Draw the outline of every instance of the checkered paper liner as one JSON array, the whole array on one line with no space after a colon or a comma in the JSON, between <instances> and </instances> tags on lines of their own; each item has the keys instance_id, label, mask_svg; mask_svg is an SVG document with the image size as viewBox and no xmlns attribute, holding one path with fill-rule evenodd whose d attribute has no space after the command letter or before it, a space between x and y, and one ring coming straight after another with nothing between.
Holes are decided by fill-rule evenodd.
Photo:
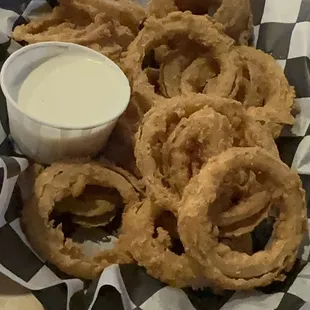
<instances>
[{"instance_id":1,"label":"checkered paper liner","mask_svg":"<svg viewBox=\"0 0 310 310\"><path fill-rule=\"evenodd\" d=\"M271 310L310 310L310 238L305 238L300 250L300 254L295 266L284 283L275 283L267 287L249 292L227 292L220 296L214 295L210 290L198 291L187 289L182 290L170 287L147 275L144 269L134 265L114 265L106 269L98 280L91 283L84 282L79 279L73 279L62 273L54 266L43 260L32 250L21 229L19 216L22 205L21 184L22 173L28 166L28 161L15 153L10 140L5 99L1 91L0 96L0 245L0 272L32 291L48 310L110 309L175 310L231 310L235 309L242 310L254 309ZM254 17L254 42L257 47L274 56L282 67L291 85L295 86L297 97L296 102L300 107L301 112L294 127L285 130L277 142L283 162L297 169L307 193L308 217L310 218L310 63L310 0L251 0ZM56 4L57 0L0 0L0 66L13 51L21 46L9 38L14 27L35 18L48 11Z\"/></svg>"}]
</instances>

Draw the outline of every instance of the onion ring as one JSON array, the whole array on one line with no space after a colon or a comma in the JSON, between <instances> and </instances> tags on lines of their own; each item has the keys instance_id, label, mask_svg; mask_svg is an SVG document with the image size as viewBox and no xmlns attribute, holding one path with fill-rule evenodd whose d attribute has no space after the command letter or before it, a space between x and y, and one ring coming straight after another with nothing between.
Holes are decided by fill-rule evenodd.
<instances>
[{"instance_id":1,"label":"onion ring","mask_svg":"<svg viewBox=\"0 0 310 310\"><path fill-rule=\"evenodd\" d=\"M248 172L241 170L233 176L235 180L231 189L230 183L221 197L210 211L210 216L219 228L221 237L238 237L252 231L254 227L258 226L263 220L269 216L272 195L270 191L271 186L268 185L264 186L260 183L256 176L252 171Z\"/></svg>"},{"instance_id":2,"label":"onion ring","mask_svg":"<svg viewBox=\"0 0 310 310\"><path fill-rule=\"evenodd\" d=\"M234 146L261 146L278 158L277 148L271 136L263 130L259 124L247 116L240 103L233 100L199 94L194 94L188 97L174 97L151 109L146 115L136 136L136 142L135 153L137 161L137 166L145 180L147 188L155 200L175 212L176 203L181 197L184 189L191 177L197 174L203 165L207 163L210 158Z\"/></svg>"},{"instance_id":3,"label":"onion ring","mask_svg":"<svg viewBox=\"0 0 310 310\"><path fill-rule=\"evenodd\" d=\"M99 162L103 164L104 167L115 172L120 175L127 180L139 195L140 198L143 198L145 193L145 186L143 180L139 179L138 179L132 174L126 170L120 167L115 165L108 160L104 157L99 157Z\"/></svg>"},{"instance_id":4,"label":"onion ring","mask_svg":"<svg viewBox=\"0 0 310 310\"><path fill-rule=\"evenodd\" d=\"M58 41L75 43L89 47L107 56L119 64L121 54L133 40L138 32L140 24L145 17L145 10L140 6L130 1L87 0L86 2L81 0L59 0L59 6L55 7L51 13L38 19L32 21L26 25L22 25L15 28L12 35L16 41L25 41L31 44L32 43L50 41Z\"/></svg>"},{"instance_id":5,"label":"onion ring","mask_svg":"<svg viewBox=\"0 0 310 310\"><path fill-rule=\"evenodd\" d=\"M275 138L279 136L282 128L284 124L292 125L294 122L294 118L291 114L293 109L295 93L293 88L289 84L282 69L271 56L264 53L251 47L236 47L236 51L240 59L240 69L235 82L235 88L228 97L235 99L243 103L249 114L264 125L271 133ZM213 93L212 88L216 85L207 85L205 91L208 94Z\"/></svg>"},{"instance_id":6,"label":"onion ring","mask_svg":"<svg viewBox=\"0 0 310 310\"><path fill-rule=\"evenodd\" d=\"M65 238L61 224L54 228L50 219L55 203L69 196L76 197L82 193L86 185L93 185L110 188L115 188L119 193L123 200L125 208L129 208L139 201L139 196L132 185L123 177L112 170L108 169L97 163L89 163L75 162L73 163L64 163L54 164L43 171L36 180L34 194L30 202L24 206L21 220L23 229L31 244L40 256L47 259L65 273L81 278L88 279L94 279L99 275L105 267L115 263L126 263L131 262L130 256L126 253L116 249L112 250L103 251L93 256L84 256L81 246L69 238Z\"/></svg>"},{"instance_id":7,"label":"onion ring","mask_svg":"<svg viewBox=\"0 0 310 310\"><path fill-rule=\"evenodd\" d=\"M141 22L145 19L146 15L145 9L135 1L127 0L120 0L114 1L104 0L106 1L100 0L77 0L81 4L86 3L94 8L100 12L107 12L110 17L121 22L121 24L128 26L134 34L138 33Z\"/></svg>"},{"instance_id":8,"label":"onion ring","mask_svg":"<svg viewBox=\"0 0 310 310\"><path fill-rule=\"evenodd\" d=\"M171 244L171 239L167 231L160 227L156 231L155 221L164 210L157 207L147 198L142 204L138 204L132 208L128 209L123 216L123 220L122 233L119 238L120 247L128 249L139 265L145 267L148 273L152 276L175 287L197 286L200 287L205 280L201 279L198 270L195 269L195 264L191 264L186 254L178 255L174 253L170 250ZM157 236L153 235L155 231Z\"/></svg>"},{"instance_id":9,"label":"onion ring","mask_svg":"<svg viewBox=\"0 0 310 310\"><path fill-rule=\"evenodd\" d=\"M211 51L215 59L225 59L225 55L231 58L230 53L234 41L224 34L221 25L216 23L207 17L203 16L195 16L188 12L174 12L159 20L151 16L145 23L145 25L136 38L130 45L125 53L122 66L132 86L132 95L137 99L139 108L147 112L155 103L163 97L155 93L154 86L149 83L147 75L143 70L142 65L145 56L154 49L168 43L171 38L178 36L185 37L202 47L207 48ZM237 69L232 66L233 62L228 61L225 67L230 69L222 72L221 73L226 83L231 85L224 85L231 90L235 77Z\"/></svg>"},{"instance_id":10,"label":"onion ring","mask_svg":"<svg viewBox=\"0 0 310 310\"><path fill-rule=\"evenodd\" d=\"M296 258L297 251L307 227L305 196L299 176L278 159L272 156L262 148L232 148L210 160L206 166L201 170L199 175L192 179L186 189L178 211L178 227L181 240L188 255L203 268L204 276L210 280L211 286L232 290L249 289L260 286L265 286L276 280L282 280L286 277L283 273L291 269ZM213 203L220 197L223 185L228 183L240 169L248 169L255 173L263 185L273 188L273 202L279 213L277 216L272 235L264 250L251 255L234 251L218 242L219 230L208 215Z\"/></svg>"},{"instance_id":11,"label":"onion ring","mask_svg":"<svg viewBox=\"0 0 310 310\"><path fill-rule=\"evenodd\" d=\"M240 44L247 45L251 35L253 27L252 13L249 0L222 0L218 1L180 0L152 0L148 5L147 12L148 16L154 15L155 17L160 18L164 17L172 12L179 11L190 11L194 14L201 15L207 14L211 16L218 22L224 25L225 32Z\"/></svg>"}]
</instances>

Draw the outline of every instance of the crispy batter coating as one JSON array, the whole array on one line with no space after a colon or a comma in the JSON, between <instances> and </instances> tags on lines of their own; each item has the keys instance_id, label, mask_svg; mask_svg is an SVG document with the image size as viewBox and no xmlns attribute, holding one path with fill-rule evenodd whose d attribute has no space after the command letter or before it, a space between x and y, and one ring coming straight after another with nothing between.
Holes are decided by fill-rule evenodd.
<instances>
[{"instance_id":1,"label":"crispy batter coating","mask_svg":"<svg viewBox=\"0 0 310 310\"><path fill-rule=\"evenodd\" d=\"M177 206L176 202L182 197L183 191L192 177L196 175L212 156L217 155L231 147L238 146L246 147L259 146L264 148L277 157L278 153L277 148L271 136L263 130L261 126L249 117L247 115L241 104L236 101L213 96L208 96L201 94L194 94L187 97L175 97L166 102L151 109L146 115L136 137L136 144L135 153L137 160L137 165L146 183L148 190L158 203L175 210Z\"/></svg>"},{"instance_id":2,"label":"crispy batter coating","mask_svg":"<svg viewBox=\"0 0 310 310\"><path fill-rule=\"evenodd\" d=\"M201 286L205 280L201 278L195 264L191 264L186 254L177 255L170 250L172 243L168 231L160 227L156 228L155 225L156 218L158 218L163 210L154 205L148 198L142 204L138 204L133 208L128 209L124 214L123 221L122 234L119 239L120 245L129 250L138 264L146 268L147 272L152 276L170 285L177 287L196 286Z\"/></svg>"},{"instance_id":3,"label":"crispy batter coating","mask_svg":"<svg viewBox=\"0 0 310 310\"><path fill-rule=\"evenodd\" d=\"M136 110L141 112L136 114L137 124L141 122L143 114L164 98L172 98L179 95L188 95L202 92L209 95L215 95L227 98L232 98L243 103L249 114L262 124L276 139L280 134L284 124L292 125L294 121L292 112L295 94L293 88L289 84L281 68L272 57L251 47L243 46L233 46L232 42L223 32L222 27L205 16L193 15L189 12L174 12L161 19L150 18L145 22L145 26L129 47L124 58L124 69L132 84L132 91L135 102ZM151 82L143 66L145 58L153 50L154 58L159 66L159 78L153 77ZM181 43L171 43L171 40L178 37ZM209 29L203 33L198 32L205 27Z\"/></svg>"},{"instance_id":4,"label":"crispy batter coating","mask_svg":"<svg viewBox=\"0 0 310 310\"><path fill-rule=\"evenodd\" d=\"M178 226L180 237L188 255L201 266L204 274L210 281L211 286L232 290L249 289L259 286L265 286L276 280L283 280L286 272L292 268L297 255L297 251L307 226L307 221L305 199L305 194L298 174L290 170L284 163L261 148L232 148L210 160L197 176L193 178L186 189L178 210ZM210 212L214 204L229 187L233 190L235 174L242 169L250 170L256 175L262 187L268 188L271 195L271 206L277 210L274 214L276 218L272 235L265 249L250 255L233 251L218 241L220 234L220 229L213 221Z\"/></svg>"},{"instance_id":5,"label":"crispy batter coating","mask_svg":"<svg viewBox=\"0 0 310 310\"><path fill-rule=\"evenodd\" d=\"M104 269L112 264L136 263L144 267L150 275L170 285L178 287L210 287L215 290L245 290L267 285L276 280L282 280L294 264L306 225L305 197L299 177L280 161L278 151L273 138L278 137L283 126L295 122L292 115L294 91L289 85L282 70L272 57L250 47L234 45L247 45L252 31L252 17L249 0L152 0L146 10L130 0L59 0L60 5L49 14L26 25L15 27L13 39L30 43L46 41L65 41L87 46L104 54L120 65L126 74L132 86L132 96L128 108L120 118L98 162L76 161L57 163L38 173L32 200L25 205L21 221L24 232L37 253L70 275L85 279L96 279ZM53 217L53 213L70 214L73 223L86 229L100 228L123 215L120 237L113 250L102 250L91 256L85 254L81 245L71 239ZM263 220L275 218L272 236L264 249L255 253L251 233ZM87 186L100 187L100 193L87 193Z\"/></svg>"},{"instance_id":6,"label":"crispy batter coating","mask_svg":"<svg viewBox=\"0 0 310 310\"><path fill-rule=\"evenodd\" d=\"M271 56L264 53L251 47L241 46L235 48L234 52L238 54L239 61L237 60L238 71L235 76L235 80L229 94L224 95L225 97L232 98L243 103L243 105L251 116L258 121L276 138L280 135L282 129L284 124L292 125L294 122L293 112L295 93L294 89L288 82L281 67ZM207 94L218 94L218 88L221 87L222 81L214 79L211 83L207 83L203 92Z\"/></svg>"},{"instance_id":7,"label":"crispy batter coating","mask_svg":"<svg viewBox=\"0 0 310 310\"><path fill-rule=\"evenodd\" d=\"M145 56L154 49L166 44L173 38L178 37L185 38L194 44L211 50L215 58L220 57L224 58L223 54L227 54L231 49L234 41L224 34L221 25L216 23L207 17L203 16L196 16L188 12L173 12L166 17L159 19L151 17L145 22L144 27L139 33L135 40L130 45L124 56L123 63L123 68L131 83L132 87L132 96L136 99L139 109L145 113L148 110L162 97L155 92L154 86L149 82L148 77L142 66ZM179 66L177 60L175 65ZM171 95L176 93L172 91ZM161 71L165 71L164 67Z\"/></svg>"},{"instance_id":8,"label":"crispy batter coating","mask_svg":"<svg viewBox=\"0 0 310 310\"><path fill-rule=\"evenodd\" d=\"M112 162L107 159L105 156L99 158L99 162L103 164L104 166L105 167L119 174L129 182L133 187L139 195L140 198L144 197L145 185L143 181L143 180L136 178L133 174L126 170L118 166L117 166Z\"/></svg>"},{"instance_id":9,"label":"crispy batter coating","mask_svg":"<svg viewBox=\"0 0 310 310\"><path fill-rule=\"evenodd\" d=\"M286 78L282 69L279 65L271 56L253 48L245 47L237 47L236 50L241 60L241 67L239 71L239 75L236 81L236 86L235 91L229 96L242 102L250 115L260 122L271 132L274 137L278 137L284 124L292 125L294 122L294 118L292 115L292 111L294 103L295 93L294 88L290 86Z\"/></svg>"},{"instance_id":10,"label":"crispy batter coating","mask_svg":"<svg viewBox=\"0 0 310 310\"><path fill-rule=\"evenodd\" d=\"M125 0L118 1L100 0L87 0L86 2L81 0L59 0L60 5L54 8L53 12L36 20L31 21L29 24L16 27L12 35L15 40L31 43L50 41L58 41L75 43L87 46L102 53L118 63L122 53L132 41L138 33L139 26L145 17L145 10L137 4L133 2Z\"/></svg>"},{"instance_id":11,"label":"crispy batter coating","mask_svg":"<svg viewBox=\"0 0 310 310\"><path fill-rule=\"evenodd\" d=\"M179 11L190 11L194 14L201 15L208 15L213 17L218 22L224 25L225 32L240 44L244 44L247 45L252 34L253 26L252 13L249 0L203 0L205 1L197 0L151 0L148 5L148 16L153 15L159 18L165 17L167 15L172 12Z\"/></svg>"},{"instance_id":12,"label":"crispy batter coating","mask_svg":"<svg viewBox=\"0 0 310 310\"><path fill-rule=\"evenodd\" d=\"M127 253L116 250L118 249L102 251L93 256L86 256L82 251L81 245L75 242L70 238L65 238L61 224L55 227L53 222L49 219L56 203L67 197L78 197L83 191L87 185L94 185L106 188L112 188L117 190L121 196L126 209L133 205L139 201L139 195L131 184L121 175L109 169L98 163L89 163L73 162L71 163L62 163L54 164L43 171L37 179L35 184L34 193L31 201L25 205L21 218L23 229L31 244L40 256L48 260L60 269L70 275L86 279L94 279L102 272L105 267L115 263L126 263L131 262L131 258Z\"/></svg>"}]
</instances>

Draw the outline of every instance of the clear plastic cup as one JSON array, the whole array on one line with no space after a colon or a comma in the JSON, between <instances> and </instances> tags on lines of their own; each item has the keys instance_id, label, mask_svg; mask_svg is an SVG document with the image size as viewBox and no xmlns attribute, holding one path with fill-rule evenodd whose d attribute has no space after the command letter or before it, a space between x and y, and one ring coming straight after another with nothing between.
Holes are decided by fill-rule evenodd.
<instances>
[{"instance_id":1,"label":"clear plastic cup","mask_svg":"<svg viewBox=\"0 0 310 310\"><path fill-rule=\"evenodd\" d=\"M130 98L130 86L127 78L120 68L113 62L105 56L86 47L70 43L56 42L45 42L30 45L22 48L11 55L4 64L1 71L1 86L7 102L9 122L11 135L20 151L25 155L40 163L47 164L67 158L76 158L96 155L104 146L110 135L118 119L127 108ZM107 61L119 71L120 79L123 86L121 91L124 92L123 102L118 103L119 109L118 115L113 119L105 119L103 112L101 124L90 124L86 127L59 127L29 116L22 111L18 106L17 101L19 90L23 82L31 71L47 60L58 55L69 52L76 52L83 53L100 58L100 61Z\"/></svg>"}]
</instances>

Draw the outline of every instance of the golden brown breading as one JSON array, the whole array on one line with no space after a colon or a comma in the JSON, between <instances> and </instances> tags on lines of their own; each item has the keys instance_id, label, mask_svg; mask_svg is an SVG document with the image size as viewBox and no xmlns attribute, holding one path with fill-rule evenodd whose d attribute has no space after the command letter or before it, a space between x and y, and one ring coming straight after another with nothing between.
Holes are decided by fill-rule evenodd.
<instances>
[{"instance_id":1,"label":"golden brown breading","mask_svg":"<svg viewBox=\"0 0 310 310\"><path fill-rule=\"evenodd\" d=\"M75 43L89 47L105 55L119 64L122 51L124 51L138 33L139 26L145 17L145 10L137 4L133 2L125 0L120 1L98 0L89 0L85 1L77 0L60 0L60 5L54 8L52 13L32 21L28 24L19 26L15 28L12 35L15 40L31 43L50 41L58 41Z\"/></svg>"},{"instance_id":2,"label":"golden brown breading","mask_svg":"<svg viewBox=\"0 0 310 310\"><path fill-rule=\"evenodd\" d=\"M113 188L117 190L121 196L126 209L133 205L139 201L139 195L131 184L121 175L97 163L71 162L73 163L62 163L54 164L43 171L36 180L34 193L31 201L24 206L21 220L23 229L31 244L40 256L48 260L64 272L70 275L86 279L94 279L99 275L105 267L115 263L124 263L131 262L131 258L125 253L114 250L107 250L90 257L83 254L81 245L75 242L70 238L65 238L61 224L53 228L53 221L51 221L50 216L54 208L55 203L69 196L76 197L80 196L87 185L94 185L106 188Z\"/></svg>"},{"instance_id":3,"label":"golden brown breading","mask_svg":"<svg viewBox=\"0 0 310 310\"><path fill-rule=\"evenodd\" d=\"M206 277L210 282L211 286L232 290L244 290L259 286L265 286L276 280L283 280L286 272L291 269L296 258L297 252L307 226L307 220L305 200L305 194L299 176L277 158L260 148L232 148L215 157L201 170L200 174L193 178L186 189L178 210L178 225L180 238L189 255L200 265ZM273 233L265 249L250 255L234 251L217 241L221 230L209 215L209 211L225 192L230 189L234 194L234 178L240 170L250 170L256 175L262 187L269 188L272 199L269 208L275 208L276 222L273 227Z\"/></svg>"},{"instance_id":4,"label":"golden brown breading","mask_svg":"<svg viewBox=\"0 0 310 310\"><path fill-rule=\"evenodd\" d=\"M172 0L151 0L148 5L147 11L149 16L153 15L159 18L166 17L169 13L177 11L190 11L194 14L201 15L208 15L213 17L218 22L224 25L225 32L240 44L244 44L247 45L251 36L253 29L252 13L249 0Z\"/></svg>"},{"instance_id":5,"label":"golden brown breading","mask_svg":"<svg viewBox=\"0 0 310 310\"><path fill-rule=\"evenodd\" d=\"M217 155L233 146L259 146L266 149L275 156L278 156L277 148L271 136L263 130L261 126L248 116L238 101L200 94L194 94L187 97L175 97L151 109L145 116L136 137L135 155L137 159L137 165L145 181L150 194L154 196L155 200L174 211L176 207L176 201L182 197L183 191L192 177L198 173L211 157Z\"/></svg>"}]
</instances>

